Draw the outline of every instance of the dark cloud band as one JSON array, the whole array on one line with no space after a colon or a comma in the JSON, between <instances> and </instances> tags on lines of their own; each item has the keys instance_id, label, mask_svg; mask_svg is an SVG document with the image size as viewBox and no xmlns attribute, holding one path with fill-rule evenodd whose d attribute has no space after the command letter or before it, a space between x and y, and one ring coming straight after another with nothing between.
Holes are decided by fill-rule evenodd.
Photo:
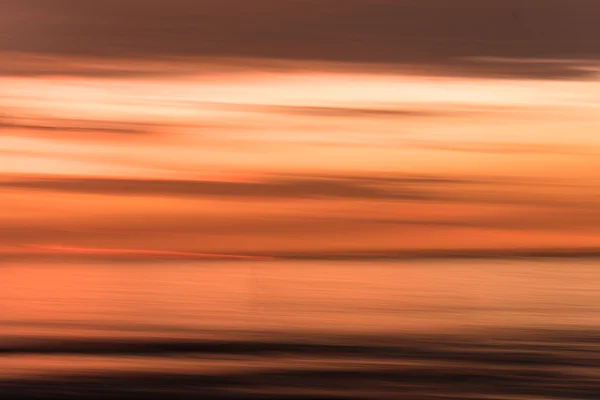
<instances>
[{"instance_id":1,"label":"dark cloud band","mask_svg":"<svg viewBox=\"0 0 600 400\"><path fill-rule=\"evenodd\" d=\"M600 54L600 27L597 23L600 4L593 0L497 0L483 2L479 0L422 0L259 0L250 2L243 0L209 0L200 2L188 0L108 0L101 2L85 2L33 0L26 2L7 0L0 7L0 50L34 53L112 57L144 57L154 59L167 56L188 57L241 57L376 63L383 63L451 74L541 78L577 78L590 76L590 72L577 64L553 64L534 62L518 65L498 61L486 62L465 59L472 56L510 57L523 59L544 57L569 59L574 58L596 59Z\"/></svg>"}]
</instances>

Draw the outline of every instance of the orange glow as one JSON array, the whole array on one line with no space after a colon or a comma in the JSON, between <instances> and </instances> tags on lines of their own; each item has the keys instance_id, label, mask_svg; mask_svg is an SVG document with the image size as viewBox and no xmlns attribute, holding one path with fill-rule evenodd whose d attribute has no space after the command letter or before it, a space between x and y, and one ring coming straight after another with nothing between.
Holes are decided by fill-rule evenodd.
<instances>
[{"instance_id":1,"label":"orange glow","mask_svg":"<svg viewBox=\"0 0 600 400\"><path fill-rule=\"evenodd\" d=\"M600 89L597 81L507 79L416 74L409 70L377 70L361 64L304 62L291 68L281 61L219 60L106 61L81 58L37 58L16 54L25 69L43 62L58 69L62 65L96 71L163 69L167 73L136 78L56 75L0 78L3 93L0 108L6 110L0 140L1 179L4 184L0 219L5 226L6 245L26 245L33 252L53 237L58 238L56 252L125 252L120 245L151 256L190 256L226 252L322 251L352 248L388 248L517 247L597 244L592 208L598 193L594 183L599 177L596 99ZM20 226L32 226L30 233L11 234ZM564 220L566 214L577 216L571 227ZM549 216L535 216L541 206ZM196 72L203 64L207 73Z\"/></svg>"}]
</instances>

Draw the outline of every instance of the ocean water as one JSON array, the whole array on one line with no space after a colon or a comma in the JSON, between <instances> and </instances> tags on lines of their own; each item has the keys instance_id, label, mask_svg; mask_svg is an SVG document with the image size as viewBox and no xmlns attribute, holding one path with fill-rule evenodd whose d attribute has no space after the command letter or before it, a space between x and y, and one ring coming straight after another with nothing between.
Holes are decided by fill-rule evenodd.
<instances>
[{"instance_id":1,"label":"ocean water","mask_svg":"<svg viewBox=\"0 0 600 400\"><path fill-rule=\"evenodd\" d=\"M526 259L522 260L319 261L166 262L5 263L0 266L0 398L95 398L310 399L600 399L600 260Z\"/></svg>"}]
</instances>

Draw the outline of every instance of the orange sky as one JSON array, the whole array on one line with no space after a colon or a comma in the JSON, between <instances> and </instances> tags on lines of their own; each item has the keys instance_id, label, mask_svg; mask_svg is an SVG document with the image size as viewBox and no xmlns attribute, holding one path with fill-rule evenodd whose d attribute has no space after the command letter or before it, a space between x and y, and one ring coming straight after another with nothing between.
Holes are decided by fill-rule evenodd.
<instances>
[{"instance_id":1,"label":"orange sky","mask_svg":"<svg viewBox=\"0 0 600 400\"><path fill-rule=\"evenodd\" d=\"M600 246L598 199L600 79L542 79L454 76L411 69L376 69L357 63L295 62L292 67L283 61L224 59L99 60L89 57L44 57L10 53L21 68L74 66L97 74L50 73L40 76L0 76L0 235L4 245L25 252L37 246L55 249L135 249L141 251L261 253L296 251L478 247ZM97 75L103 69L165 72L131 77Z\"/></svg>"}]
</instances>

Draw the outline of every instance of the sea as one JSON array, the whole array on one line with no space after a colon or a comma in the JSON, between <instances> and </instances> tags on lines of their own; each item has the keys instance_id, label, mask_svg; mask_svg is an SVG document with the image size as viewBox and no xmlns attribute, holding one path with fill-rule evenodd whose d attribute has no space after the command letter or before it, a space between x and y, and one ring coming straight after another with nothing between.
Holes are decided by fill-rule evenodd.
<instances>
[{"instance_id":1,"label":"sea","mask_svg":"<svg viewBox=\"0 0 600 400\"><path fill-rule=\"evenodd\" d=\"M475 259L319 261L315 260L173 261L87 261L67 262L9 261L0 263L0 398L31 399L404 399L416 400L465 399L515 400L600 399L600 260L568 258Z\"/></svg>"}]
</instances>

